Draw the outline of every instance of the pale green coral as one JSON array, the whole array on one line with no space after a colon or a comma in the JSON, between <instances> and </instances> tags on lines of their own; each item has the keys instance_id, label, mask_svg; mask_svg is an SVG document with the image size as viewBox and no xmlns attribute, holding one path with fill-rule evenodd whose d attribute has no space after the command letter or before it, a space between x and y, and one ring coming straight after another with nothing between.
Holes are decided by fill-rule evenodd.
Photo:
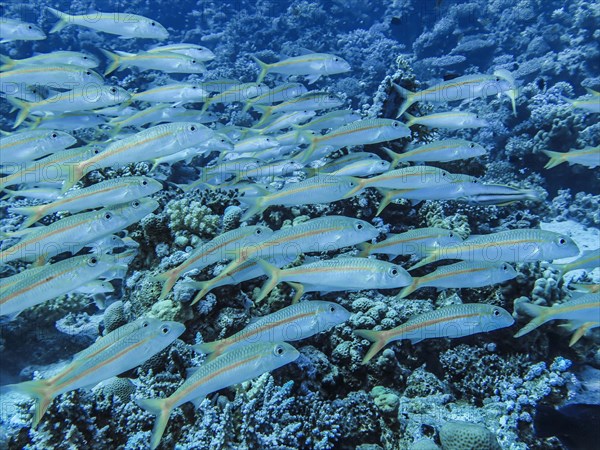
<instances>
[{"instance_id":1,"label":"pale green coral","mask_svg":"<svg viewBox=\"0 0 600 450\"><path fill-rule=\"evenodd\" d=\"M176 235L179 232L185 231L201 237L212 237L216 232L220 223L220 216L213 214L213 211L207 206L195 200L188 198L183 198L179 200L173 200L168 203L166 207L166 212L169 218L169 227Z\"/></svg>"},{"instance_id":2,"label":"pale green coral","mask_svg":"<svg viewBox=\"0 0 600 450\"><path fill-rule=\"evenodd\" d=\"M498 443L496 436L482 425L459 421L456 422L448 422L444 424L440 430L440 438L443 450L500 450L501 448Z\"/></svg>"},{"instance_id":3,"label":"pale green coral","mask_svg":"<svg viewBox=\"0 0 600 450\"><path fill-rule=\"evenodd\" d=\"M382 413L391 415L395 413L398 409L400 401L399 396L390 389L382 386L376 386L371 390L370 395L373 397L375 405L380 409Z\"/></svg>"}]
</instances>

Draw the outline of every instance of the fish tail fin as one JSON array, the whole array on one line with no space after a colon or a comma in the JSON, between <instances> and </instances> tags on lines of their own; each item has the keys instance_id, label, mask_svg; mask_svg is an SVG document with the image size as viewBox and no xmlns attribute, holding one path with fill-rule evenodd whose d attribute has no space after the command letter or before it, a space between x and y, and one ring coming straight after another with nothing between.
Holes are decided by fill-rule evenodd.
<instances>
[{"instance_id":1,"label":"fish tail fin","mask_svg":"<svg viewBox=\"0 0 600 450\"><path fill-rule=\"evenodd\" d=\"M505 94L508 96L511 101L512 110L515 117L517 116L516 107L516 99L518 95L518 89L513 89L507 90Z\"/></svg>"},{"instance_id":2,"label":"fish tail fin","mask_svg":"<svg viewBox=\"0 0 600 450\"><path fill-rule=\"evenodd\" d=\"M392 160L389 169L390 170L394 169L400 161L404 158L403 154L398 153L386 147L382 147L383 149L386 153Z\"/></svg>"},{"instance_id":3,"label":"fish tail fin","mask_svg":"<svg viewBox=\"0 0 600 450\"><path fill-rule=\"evenodd\" d=\"M26 220L21 225L20 229L28 228L44 216L44 205L37 205L39 206L19 207L15 207L9 208L9 212L22 215L27 216Z\"/></svg>"},{"instance_id":4,"label":"fish tail fin","mask_svg":"<svg viewBox=\"0 0 600 450\"><path fill-rule=\"evenodd\" d=\"M193 345L192 347L196 352L208 355L213 359L217 356L223 353L223 340L218 340L220 341L206 342L199 344Z\"/></svg>"},{"instance_id":5,"label":"fish tail fin","mask_svg":"<svg viewBox=\"0 0 600 450\"><path fill-rule=\"evenodd\" d=\"M17 128L27 117L29 115L31 106L28 102L10 96L6 96L6 99L16 108L20 109L19 113L18 113L14 124L13 129Z\"/></svg>"},{"instance_id":6,"label":"fish tail fin","mask_svg":"<svg viewBox=\"0 0 600 450\"><path fill-rule=\"evenodd\" d=\"M342 199L346 199L352 197L362 190L367 186L370 179L366 178L361 178L353 177L355 182L356 182L356 186L343 196Z\"/></svg>"},{"instance_id":7,"label":"fish tail fin","mask_svg":"<svg viewBox=\"0 0 600 450\"><path fill-rule=\"evenodd\" d=\"M36 428L43 416L52 402L55 396L52 392L51 387L46 380L33 380L31 381L26 381L21 383L3 386L0 389L0 393L13 392L17 392L25 395L35 400L35 409L32 421L32 428Z\"/></svg>"},{"instance_id":8,"label":"fish tail fin","mask_svg":"<svg viewBox=\"0 0 600 450\"><path fill-rule=\"evenodd\" d=\"M594 90L586 87L585 89L587 93L587 94L596 96L600 96L600 92Z\"/></svg>"},{"instance_id":9,"label":"fish tail fin","mask_svg":"<svg viewBox=\"0 0 600 450\"><path fill-rule=\"evenodd\" d=\"M252 108L255 102L255 100L253 99L247 99L242 109L242 112L246 112L251 108Z\"/></svg>"},{"instance_id":10,"label":"fish tail fin","mask_svg":"<svg viewBox=\"0 0 600 450\"><path fill-rule=\"evenodd\" d=\"M418 289L419 289L419 277L413 277L411 284L402 289L400 293L397 295L396 299L403 299Z\"/></svg>"},{"instance_id":11,"label":"fish tail fin","mask_svg":"<svg viewBox=\"0 0 600 450\"><path fill-rule=\"evenodd\" d=\"M577 329L574 334L573 334L569 343L569 347L571 347L578 342L589 329L594 327L598 325L598 323L596 322L590 321L592 322L587 322L583 324L578 328Z\"/></svg>"},{"instance_id":12,"label":"fish tail fin","mask_svg":"<svg viewBox=\"0 0 600 450\"><path fill-rule=\"evenodd\" d=\"M243 221L247 220L256 214L260 213L263 209L262 205L264 197L257 197L255 198L250 198L244 199L244 202L248 204L249 208L245 211L240 220Z\"/></svg>"},{"instance_id":13,"label":"fish tail fin","mask_svg":"<svg viewBox=\"0 0 600 450\"><path fill-rule=\"evenodd\" d=\"M432 249L428 249L426 250L427 256L417 263L412 266L408 269L410 271L431 263L437 261L439 258L439 254L436 248Z\"/></svg>"},{"instance_id":14,"label":"fish tail fin","mask_svg":"<svg viewBox=\"0 0 600 450\"><path fill-rule=\"evenodd\" d=\"M547 312L550 308L527 302L521 302L519 303L515 302L515 310L519 313L523 313L534 318L514 335L515 339L529 333L543 324L550 319L547 318Z\"/></svg>"},{"instance_id":15,"label":"fish tail fin","mask_svg":"<svg viewBox=\"0 0 600 450\"><path fill-rule=\"evenodd\" d=\"M292 300L292 304L293 304L297 303L305 292L305 288L303 284L301 283L291 282L287 282L287 284L291 286L294 290L295 292L294 296Z\"/></svg>"},{"instance_id":16,"label":"fish tail fin","mask_svg":"<svg viewBox=\"0 0 600 450\"><path fill-rule=\"evenodd\" d=\"M194 305L204 297L213 287L212 280L202 281L192 282L186 283L186 285L195 288L199 291L194 298L190 304L190 306Z\"/></svg>"},{"instance_id":17,"label":"fish tail fin","mask_svg":"<svg viewBox=\"0 0 600 450\"><path fill-rule=\"evenodd\" d=\"M147 411L147 412L156 416L150 443L150 448L153 450L157 448L164 433L172 410L165 400L167 399L156 398L151 399L136 399L135 401L138 406Z\"/></svg>"},{"instance_id":18,"label":"fish tail fin","mask_svg":"<svg viewBox=\"0 0 600 450\"><path fill-rule=\"evenodd\" d=\"M100 49L103 54L107 57L109 61L109 65L108 66L104 73L105 76L108 75L114 71L120 66L121 62L121 56L115 53L108 51L109 50Z\"/></svg>"},{"instance_id":19,"label":"fish tail fin","mask_svg":"<svg viewBox=\"0 0 600 450\"><path fill-rule=\"evenodd\" d=\"M0 66L0 71L4 71L9 69L13 67L15 65L15 61L9 57L5 55L0 55L0 61L2 64L2 66Z\"/></svg>"},{"instance_id":20,"label":"fish tail fin","mask_svg":"<svg viewBox=\"0 0 600 450\"><path fill-rule=\"evenodd\" d=\"M370 255L371 249L373 245L373 244L367 242L363 242L356 245L356 247L360 250L359 257L366 257Z\"/></svg>"},{"instance_id":21,"label":"fish tail fin","mask_svg":"<svg viewBox=\"0 0 600 450\"><path fill-rule=\"evenodd\" d=\"M258 302L265 298L273 289L279 282L279 277L282 270L264 260L260 259L257 262L265 272L268 277L268 279L264 284L254 302Z\"/></svg>"},{"instance_id":22,"label":"fish tail fin","mask_svg":"<svg viewBox=\"0 0 600 450\"><path fill-rule=\"evenodd\" d=\"M272 107L268 105L253 105L254 108L259 110L262 114L261 118L259 120L254 126L255 128L259 128L269 119L272 114Z\"/></svg>"},{"instance_id":23,"label":"fish tail fin","mask_svg":"<svg viewBox=\"0 0 600 450\"><path fill-rule=\"evenodd\" d=\"M388 342L388 340L385 332L381 331L368 330L362 329L354 330L354 333L360 337L368 340L373 343L367 352L363 359L362 364L367 364Z\"/></svg>"},{"instance_id":24,"label":"fish tail fin","mask_svg":"<svg viewBox=\"0 0 600 450\"><path fill-rule=\"evenodd\" d=\"M415 124L418 118L406 112L403 113L403 114L408 120L409 121L405 124L409 127Z\"/></svg>"},{"instance_id":25,"label":"fish tail fin","mask_svg":"<svg viewBox=\"0 0 600 450\"><path fill-rule=\"evenodd\" d=\"M392 83L394 89L405 99L399 108L396 118L400 118L405 112L414 102L414 97L415 93L407 89L402 87L395 83Z\"/></svg>"},{"instance_id":26,"label":"fish tail fin","mask_svg":"<svg viewBox=\"0 0 600 450\"><path fill-rule=\"evenodd\" d=\"M395 193L394 191L386 190L379 190L381 191L379 192L383 194L383 197L379 205L378 209L375 216L379 216L384 209L390 204L394 197Z\"/></svg>"},{"instance_id":27,"label":"fish tail fin","mask_svg":"<svg viewBox=\"0 0 600 450\"><path fill-rule=\"evenodd\" d=\"M178 270L175 268L159 274L153 277L153 280L162 283L162 288L161 293L158 300L164 300L172 289L180 275Z\"/></svg>"},{"instance_id":28,"label":"fish tail fin","mask_svg":"<svg viewBox=\"0 0 600 450\"><path fill-rule=\"evenodd\" d=\"M63 194L75 185L84 175L84 167L80 163L72 166L69 171L70 172L66 179L63 181L63 185L61 189L61 194Z\"/></svg>"},{"instance_id":29,"label":"fish tail fin","mask_svg":"<svg viewBox=\"0 0 600 450\"><path fill-rule=\"evenodd\" d=\"M548 161L544 167L545 169L549 169L557 166L567 161L565 157L566 153L557 152L548 150L542 150L543 153L549 157L550 157L550 160Z\"/></svg>"},{"instance_id":30,"label":"fish tail fin","mask_svg":"<svg viewBox=\"0 0 600 450\"><path fill-rule=\"evenodd\" d=\"M260 69L260 72L257 79L256 83L259 83L263 81L263 80L267 74L270 67L270 64L265 63L253 55L251 55L252 59L257 63Z\"/></svg>"},{"instance_id":31,"label":"fish tail fin","mask_svg":"<svg viewBox=\"0 0 600 450\"><path fill-rule=\"evenodd\" d=\"M69 21L74 17L53 8L47 7L46 9L60 20L54 25L50 31L50 33L56 33L60 31L68 25L69 25Z\"/></svg>"}]
</instances>

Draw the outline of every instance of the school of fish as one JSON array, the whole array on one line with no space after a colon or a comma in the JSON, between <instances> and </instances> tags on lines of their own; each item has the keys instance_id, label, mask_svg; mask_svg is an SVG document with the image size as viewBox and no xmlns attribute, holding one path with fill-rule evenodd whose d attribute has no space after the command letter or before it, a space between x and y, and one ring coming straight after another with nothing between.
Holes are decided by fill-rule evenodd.
<instances>
[{"instance_id":1,"label":"school of fish","mask_svg":"<svg viewBox=\"0 0 600 450\"><path fill-rule=\"evenodd\" d=\"M389 87L404 99L395 118L365 118L344 107L344 100L332 92L309 89L317 80L353 70L340 56L312 52L267 63L255 56L258 72L255 83L227 79L198 82L176 81L134 93L108 83L104 77L112 72L152 70L170 74L202 74L215 55L205 47L187 42L153 45L136 54L105 48L105 76L99 73L99 57L83 52L61 50L17 60L1 55L0 92L16 111L12 130L3 130L0 139L0 188L5 196L33 199L34 205L10 208L10 213L22 216L20 228L2 235L1 265L18 263L22 270L0 280L0 315L10 319L29 308L67 293L111 291L110 280L123 279L137 251L137 243L120 233L160 207L152 196L166 187L151 176L157 165L191 161L195 156L214 157L193 182L179 186L185 192L208 189L235 190L246 221L271 208L344 201L372 187L382 195L377 215L399 198L414 204L429 200L448 200L500 206L516 202L541 201L536 191L483 182L475 177L426 165L479 157L487 153L480 144L460 139L445 139L417 145L410 144L412 125L453 130L488 126L485 117L455 109L417 117L406 112L417 102L446 103L479 97L507 95L514 110L519 85L508 71L460 76L415 93L395 83ZM255 301L263 300L282 281L296 292L290 305L258 319L230 337L194 345L195 351L207 355L203 365L191 369L185 382L171 396L136 400L138 405L157 417L149 446L157 448L172 410L189 401L198 407L207 395L296 361L300 354L291 344L346 322L352 313L330 301L302 299L305 293L394 289L399 300L422 288L476 288L506 282L519 274L510 263L549 261L580 255L580 249L569 236L539 229L516 229L461 239L452 229L420 228L385 236L367 219L328 215L275 231L261 224L240 226L194 248L182 263L153 277L163 287L158 301L167 298L177 283L197 290L193 305L213 289L261 277L267 278ZM99 338L53 377L1 387L3 391L19 391L36 400L33 427L38 424L56 395L95 384L139 365L174 342L186 329L181 323L142 317ZM512 326L515 318L502 307L485 304L456 304L422 314L391 330L355 330L356 335L372 343L362 362L367 363L387 344L404 339L414 343L433 338L456 338ZM533 319L514 336L518 338L555 319L570 320L573 346L589 329L600 326L600 295L596 286L583 287L587 292L550 308L524 302L515 307ZM157 20L126 13L96 13L94 20L48 8L58 21L48 33L58 33L67 26L79 26L129 39L167 40L170 34ZM38 25L1 17L0 43L47 38ZM565 152L547 151L549 169L565 162L594 168L600 166L600 146ZM144 176L123 176L92 183L85 177L106 168L119 169L144 161L152 162L152 169ZM237 104L256 119L250 128L219 125L219 105ZM584 252L574 262L555 266L562 272L600 267L599 250ZM573 108L600 114L599 92L589 91L589 97L568 101ZM202 280L179 279L220 262L226 265L214 278ZM71 132L90 128L103 131L104 139L82 143ZM454 260L418 277L408 273L429 263ZM401 254L421 259L408 268L392 262ZM330 256L338 250L355 246L354 256ZM401 153L390 148L395 141L409 146ZM296 265L302 255L314 256ZM367 151L377 145L381 152Z\"/></svg>"}]
</instances>

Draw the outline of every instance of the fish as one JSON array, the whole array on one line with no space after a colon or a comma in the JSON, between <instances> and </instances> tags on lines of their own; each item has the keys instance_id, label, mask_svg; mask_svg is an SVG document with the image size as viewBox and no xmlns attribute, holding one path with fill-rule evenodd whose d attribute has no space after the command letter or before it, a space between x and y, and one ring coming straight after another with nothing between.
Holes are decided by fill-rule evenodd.
<instances>
[{"instance_id":1,"label":"fish","mask_svg":"<svg viewBox=\"0 0 600 450\"><path fill-rule=\"evenodd\" d=\"M101 276L118 263L114 255L84 255L70 258L38 268L28 269L20 273L19 280L15 282L7 281L10 285L0 291L0 316L8 316L13 319L25 309L38 305L46 301L69 293Z\"/></svg>"},{"instance_id":2,"label":"fish","mask_svg":"<svg viewBox=\"0 0 600 450\"><path fill-rule=\"evenodd\" d=\"M167 398L139 399L134 400L140 407L156 417L149 448L154 450L159 444L173 409L187 402L192 402L198 408L207 395L218 390L240 383L276 369L294 361L299 357L300 353L288 343L280 342L276 343L257 343L241 347L230 351L198 367L189 370L190 375L180 387Z\"/></svg>"},{"instance_id":3,"label":"fish","mask_svg":"<svg viewBox=\"0 0 600 450\"><path fill-rule=\"evenodd\" d=\"M137 93L131 94L131 101L141 101L155 103L177 103L178 105L186 103L201 102L210 94L200 87L202 86L192 83L174 83L157 87Z\"/></svg>"},{"instance_id":4,"label":"fish","mask_svg":"<svg viewBox=\"0 0 600 450\"><path fill-rule=\"evenodd\" d=\"M306 292L318 291L322 292L351 291L378 289L392 289L406 286L412 283L412 277L402 267L388 262L375 259L359 257L340 257L327 260L321 260L285 269L280 269L263 260L258 261L265 271L268 278L255 300L257 302L265 298L279 282L286 282L296 289L296 294L293 300L294 304Z\"/></svg>"},{"instance_id":5,"label":"fish","mask_svg":"<svg viewBox=\"0 0 600 450\"><path fill-rule=\"evenodd\" d=\"M405 112L404 114L408 119L406 126L410 127L414 125L422 125L431 128L457 129L470 128L477 128L490 126L485 119L481 119L476 113L464 112L454 110L449 112L436 113L424 116L416 117Z\"/></svg>"},{"instance_id":6,"label":"fish","mask_svg":"<svg viewBox=\"0 0 600 450\"><path fill-rule=\"evenodd\" d=\"M579 255L579 249L577 245L570 237L550 231L537 229L515 229L473 237L459 243L427 250L427 257L408 269L413 270L427 264L445 259L459 259L471 261L524 262L559 259Z\"/></svg>"},{"instance_id":7,"label":"fish","mask_svg":"<svg viewBox=\"0 0 600 450\"><path fill-rule=\"evenodd\" d=\"M583 149L577 150L571 150L567 152L558 152L546 150L542 150L543 153L550 157L550 159L544 167L546 170L557 166L565 162L569 162L569 165L577 164L585 166L589 168L595 168L600 166L600 145L594 147L589 146Z\"/></svg>"},{"instance_id":8,"label":"fish","mask_svg":"<svg viewBox=\"0 0 600 450\"><path fill-rule=\"evenodd\" d=\"M212 51L205 47L200 45L188 43L180 43L178 44L171 44L153 47L146 52L148 53L165 52L169 52L181 54L191 57L201 62L205 62L213 60L216 56Z\"/></svg>"},{"instance_id":9,"label":"fish","mask_svg":"<svg viewBox=\"0 0 600 450\"><path fill-rule=\"evenodd\" d=\"M472 158L487 154L485 148L474 142L461 139L447 139L411 148L403 153L396 153L389 149L384 147L385 151L392 160L390 168L395 168L399 162L446 162Z\"/></svg>"},{"instance_id":10,"label":"fish","mask_svg":"<svg viewBox=\"0 0 600 450\"><path fill-rule=\"evenodd\" d=\"M400 255L411 255L424 256L428 249L447 245L462 242L462 238L458 234L451 230L432 227L414 229L398 234L388 234L385 240L375 243L362 243L357 245L361 251L359 255L363 257L374 254L387 254L394 258Z\"/></svg>"},{"instance_id":11,"label":"fish","mask_svg":"<svg viewBox=\"0 0 600 450\"><path fill-rule=\"evenodd\" d=\"M303 301L280 309L250 322L245 328L229 337L212 342L205 342L191 347L197 352L209 355L207 361L214 359L224 353L246 345L251 345L258 342L276 342L283 341L287 342L305 339L330 329L347 321L352 314L342 306L333 302L313 300L315 301Z\"/></svg>"},{"instance_id":12,"label":"fish","mask_svg":"<svg viewBox=\"0 0 600 450\"><path fill-rule=\"evenodd\" d=\"M19 20L6 17L0 17L0 43L5 43L13 41L22 40L28 41L31 40L42 40L47 38L46 34L37 25Z\"/></svg>"},{"instance_id":13,"label":"fish","mask_svg":"<svg viewBox=\"0 0 600 450\"><path fill-rule=\"evenodd\" d=\"M61 192L60 187L53 187L39 186L35 185L28 189L21 189L17 191L4 188L3 191L5 193L10 197L20 197L33 199L45 201L51 201L55 200L60 196Z\"/></svg>"},{"instance_id":14,"label":"fish","mask_svg":"<svg viewBox=\"0 0 600 450\"><path fill-rule=\"evenodd\" d=\"M28 102L10 97L7 98L12 105L20 109L14 124L13 128L17 127L31 114L61 113L87 111L120 103L126 101L130 98L130 94L122 88L117 86L89 85L82 88L76 88L70 91L60 92L44 100L37 102Z\"/></svg>"},{"instance_id":15,"label":"fish","mask_svg":"<svg viewBox=\"0 0 600 450\"><path fill-rule=\"evenodd\" d=\"M2 386L2 392L14 391L27 395L35 400L35 410L31 427L36 428L55 396L77 389L93 386L106 379L110 378L140 365L167 347L185 331L185 326L177 322L145 318L132 323L126 324L101 338L89 347L76 355L70 364L57 374L49 378L23 382L16 384Z\"/></svg>"},{"instance_id":16,"label":"fish","mask_svg":"<svg viewBox=\"0 0 600 450\"><path fill-rule=\"evenodd\" d=\"M489 332L511 326L515 321L510 313L501 307L487 304L470 303L472 304L459 304L447 306L412 317L405 323L395 328L383 331L365 330L354 330L355 334L373 343L361 363L366 364L384 347L391 342L406 339L415 344L429 338L458 338L484 332Z\"/></svg>"},{"instance_id":17,"label":"fish","mask_svg":"<svg viewBox=\"0 0 600 450\"><path fill-rule=\"evenodd\" d=\"M147 160L151 160L161 156L167 156L189 147L198 145L214 136L214 132L205 126L194 122L176 122L156 126L145 129L135 134L109 144L102 152L86 160L81 161L74 165L70 174L63 187L63 193L80 180L86 173L106 167L112 167Z\"/></svg>"},{"instance_id":18,"label":"fish","mask_svg":"<svg viewBox=\"0 0 600 450\"><path fill-rule=\"evenodd\" d=\"M51 154L65 149L74 145L78 140L71 135L61 130L51 129L53 130L39 130L15 132L7 136L3 136L0 140L0 164L3 166L30 162L34 160L39 159Z\"/></svg>"},{"instance_id":19,"label":"fish","mask_svg":"<svg viewBox=\"0 0 600 450\"><path fill-rule=\"evenodd\" d=\"M406 190L428 188L450 184L454 178L452 174L442 169L431 166L412 166L403 168L391 170L376 176L369 178L355 178L357 186L347 194L346 198L350 197L354 195L368 187L380 189L385 189Z\"/></svg>"},{"instance_id":20,"label":"fish","mask_svg":"<svg viewBox=\"0 0 600 450\"><path fill-rule=\"evenodd\" d=\"M584 269L590 271L600 266L600 248L589 250L585 250L574 260L567 263L552 263L550 267L557 268L560 272L561 276L566 273L570 271Z\"/></svg>"},{"instance_id":21,"label":"fish","mask_svg":"<svg viewBox=\"0 0 600 450\"><path fill-rule=\"evenodd\" d=\"M245 226L229 231L219 235L212 240L201 245L190 253L186 260L176 267L155 276L154 280L161 282L163 285L159 300L166 298L178 279L186 273L194 269L198 270L220 261L232 259L236 254L231 250L238 250L246 246L250 246L269 238L273 234L273 230L264 226Z\"/></svg>"},{"instance_id":22,"label":"fish","mask_svg":"<svg viewBox=\"0 0 600 450\"><path fill-rule=\"evenodd\" d=\"M302 164L290 159L284 159L282 160L278 160L252 167L253 166L247 167L245 170L237 172L232 182L237 183L241 180L247 178L253 178L258 179L279 177L293 172L302 170L304 166Z\"/></svg>"},{"instance_id":23,"label":"fish","mask_svg":"<svg viewBox=\"0 0 600 450\"><path fill-rule=\"evenodd\" d=\"M308 178L300 182L287 184L282 190L260 197L248 199L249 208L243 215L241 221L246 220L256 214L260 213L270 206L277 205L282 205L287 206L329 203L348 198L348 193L356 188L359 185L354 177L337 176L325 174Z\"/></svg>"},{"instance_id":24,"label":"fish","mask_svg":"<svg viewBox=\"0 0 600 450\"><path fill-rule=\"evenodd\" d=\"M20 83L30 85L48 86L52 88L58 88L71 90L78 87L81 88L91 85L98 88L104 84L103 77L91 69L83 68L75 65L59 64L51 65L30 65L14 68L8 71L0 72L0 85L5 86L12 83Z\"/></svg>"},{"instance_id":25,"label":"fish","mask_svg":"<svg viewBox=\"0 0 600 450\"><path fill-rule=\"evenodd\" d=\"M264 83L241 83L235 84L224 90L206 99L201 110L203 112L207 110L213 103L222 103L227 104L239 102L245 104L248 100L262 95L268 92L268 88Z\"/></svg>"},{"instance_id":26,"label":"fish","mask_svg":"<svg viewBox=\"0 0 600 450\"><path fill-rule=\"evenodd\" d=\"M73 131L88 128L93 128L106 124L106 119L101 115L95 113L93 112L83 111L81 112L73 112L56 115L52 115L40 117L30 118L31 122L30 128L35 129L59 129L69 131Z\"/></svg>"},{"instance_id":27,"label":"fish","mask_svg":"<svg viewBox=\"0 0 600 450\"><path fill-rule=\"evenodd\" d=\"M245 153L254 152L267 149L274 148L279 146L279 142L275 138L267 136L259 135L255 135L246 138L235 143L232 153Z\"/></svg>"},{"instance_id":28,"label":"fish","mask_svg":"<svg viewBox=\"0 0 600 450\"><path fill-rule=\"evenodd\" d=\"M53 51L55 52L38 54L31 57L18 60L0 54L0 62L2 62L2 66L0 66L0 71L12 69L19 66L40 65L50 65L63 64L92 69L99 66L99 61L94 55L87 53L71 51Z\"/></svg>"},{"instance_id":29,"label":"fish","mask_svg":"<svg viewBox=\"0 0 600 450\"><path fill-rule=\"evenodd\" d=\"M122 38L138 38L164 40L169 36L168 31L160 24L156 21L145 17L129 13L119 12L95 12L83 15L71 15L49 7L45 8L59 19L49 33L55 33L59 32L68 25L75 25L110 34L118 35Z\"/></svg>"},{"instance_id":30,"label":"fish","mask_svg":"<svg viewBox=\"0 0 600 450\"><path fill-rule=\"evenodd\" d=\"M347 124L361 119L360 115L356 114L351 110L345 109L347 110L335 110L316 117L308 123L297 126L296 129L303 130L308 130L321 131L321 130L337 128Z\"/></svg>"},{"instance_id":31,"label":"fish","mask_svg":"<svg viewBox=\"0 0 600 450\"><path fill-rule=\"evenodd\" d=\"M453 288L457 289L468 288L478 288L504 282L514 278L519 274L516 271L510 264L502 262L470 261L462 261L457 263L439 267L433 272L421 277L413 277L411 284L405 288L398 294L397 299L402 299L419 289L425 287L433 287L439 289Z\"/></svg>"},{"instance_id":32,"label":"fish","mask_svg":"<svg viewBox=\"0 0 600 450\"><path fill-rule=\"evenodd\" d=\"M20 184L31 184L48 183L57 184L59 188L65 178L67 178L74 164L98 154L103 150L94 144L82 147L76 147L59 151L51 154L41 159L27 163L16 164L11 167L7 166L4 168L13 170L6 170L9 174L0 178L0 188L4 189L8 186Z\"/></svg>"},{"instance_id":33,"label":"fish","mask_svg":"<svg viewBox=\"0 0 600 450\"><path fill-rule=\"evenodd\" d=\"M334 171L328 172L323 172L336 176L344 176L365 177L373 175L377 175L388 171L390 167L390 162L370 157L369 159L356 160ZM316 172L322 172L319 167Z\"/></svg>"},{"instance_id":34,"label":"fish","mask_svg":"<svg viewBox=\"0 0 600 450\"><path fill-rule=\"evenodd\" d=\"M286 101L307 93L307 90L305 86L299 83L282 83L253 98L247 100L242 110L244 113L255 105L269 105L275 103Z\"/></svg>"},{"instance_id":35,"label":"fish","mask_svg":"<svg viewBox=\"0 0 600 450\"><path fill-rule=\"evenodd\" d=\"M587 88L586 90L590 97L575 100L562 97L565 101L569 103L573 109L581 109L593 113L600 113L600 92Z\"/></svg>"},{"instance_id":36,"label":"fish","mask_svg":"<svg viewBox=\"0 0 600 450\"><path fill-rule=\"evenodd\" d=\"M256 57L252 56L253 60L258 64L260 71L257 82L261 82L268 73L276 73L286 75L305 75L309 84L314 84L321 76L325 76L349 72L351 68L350 64L339 56L321 53L308 53L308 54L287 58L277 62L269 64L262 61Z\"/></svg>"},{"instance_id":37,"label":"fish","mask_svg":"<svg viewBox=\"0 0 600 450\"><path fill-rule=\"evenodd\" d=\"M305 122L316 115L316 111L303 110L305 111L295 111L284 113L273 118L260 128L251 128L252 132L257 132L264 135L265 134L274 133L284 129L295 127L298 124Z\"/></svg>"},{"instance_id":38,"label":"fish","mask_svg":"<svg viewBox=\"0 0 600 450\"><path fill-rule=\"evenodd\" d=\"M600 293L600 284L588 283L571 283L567 286L573 289L578 292L593 293Z\"/></svg>"},{"instance_id":39,"label":"fish","mask_svg":"<svg viewBox=\"0 0 600 450\"><path fill-rule=\"evenodd\" d=\"M27 228L45 216L60 211L67 211L71 213L76 213L84 210L110 206L131 201L154 194L162 189L162 184L158 181L145 176L134 176L110 179L92 185L85 188L69 191L53 202L41 205L9 208L9 212L28 216L20 228Z\"/></svg>"},{"instance_id":40,"label":"fish","mask_svg":"<svg viewBox=\"0 0 600 450\"><path fill-rule=\"evenodd\" d=\"M143 52L136 54L121 52L115 53L104 49L100 49L110 62L104 73L105 76L117 70L121 70L125 68L135 67L141 70L157 70L166 73L173 73L196 74L205 72L205 68L203 64L191 57L182 54L170 52L159 52L153 53Z\"/></svg>"},{"instance_id":41,"label":"fish","mask_svg":"<svg viewBox=\"0 0 600 450\"><path fill-rule=\"evenodd\" d=\"M0 252L0 262L4 264L21 259L28 261L40 262L46 259L64 252L76 253L87 244L121 230L138 221L159 207L158 201L148 198L143 198L131 202L105 208L95 211L73 215L56 221L49 225L25 229L8 235L8 237L21 237L20 241Z\"/></svg>"},{"instance_id":42,"label":"fish","mask_svg":"<svg viewBox=\"0 0 600 450\"><path fill-rule=\"evenodd\" d=\"M482 98L493 95L497 95L510 90L514 87L505 79L497 75L474 74L462 76L443 82L419 92L413 92L400 86L392 82L394 88L405 100L401 105L398 112L397 117L401 117L411 105L417 102L430 102L434 103L458 101L467 99Z\"/></svg>"},{"instance_id":43,"label":"fish","mask_svg":"<svg viewBox=\"0 0 600 450\"><path fill-rule=\"evenodd\" d=\"M344 103L342 99L336 95L323 91L310 91L302 95L275 105L261 105L255 104L254 108L259 110L262 114L261 119L253 126L258 127L263 125L271 115L278 113L297 111L313 111L336 108Z\"/></svg>"},{"instance_id":44,"label":"fish","mask_svg":"<svg viewBox=\"0 0 600 450\"><path fill-rule=\"evenodd\" d=\"M578 296L563 303L555 304L550 307L546 307L527 302L515 302L515 311L520 314L525 314L534 318L513 336L517 338L524 336L547 322L555 320L568 320L574 333L570 341L569 346L573 346L584 335L587 330L600 326L600 293L592 293Z\"/></svg>"},{"instance_id":45,"label":"fish","mask_svg":"<svg viewBox=\"0 0 600 450\"><path fill-rule=\"evenodd\" d=\"M541 438L547 438L552 436L556 436L567 450L586 450L596 448L598 441L598 431L596 426L600 421L600 405L592 403L570 403L557 409L544 405L537 405L534 420L534 426L536 437Z\"/></svg>"},{"instance_id":46,"label":"fish","mask_svg":"<svg viewBox=\"0 0 600 450\"><path fill-rule=\"evenodd\" d=\"M318 135L311 137L311 142L310 146L304 154L303 158L305 161L309 160L316 149L328 146L333 150L347 146L354 146L359 145L372 144L394 140L410 136L412 132L401 122L390 119L363 119L342 126L324 135Z\"/></svg>"},{"instance_id":47,"label":"fish","mask_svg":"<svg viewBox=\"0 0 600 450\"><path fill-rule=\"evenodd\" d=\"M362 220L349 217L333 215L310 219L295 226L281 229L275 232L267 239L251 247L245 248L237 252L236 258L217 276L205 283L203 288L192 301L192 305L199 301L208 291L246 261L254 259L265 259L275 257L279 255L285 255L293 260L302 253L307 253L332 251L346 246L350 246L376 238L379 233L375 227Z\"/></svg>"}]
</instances>

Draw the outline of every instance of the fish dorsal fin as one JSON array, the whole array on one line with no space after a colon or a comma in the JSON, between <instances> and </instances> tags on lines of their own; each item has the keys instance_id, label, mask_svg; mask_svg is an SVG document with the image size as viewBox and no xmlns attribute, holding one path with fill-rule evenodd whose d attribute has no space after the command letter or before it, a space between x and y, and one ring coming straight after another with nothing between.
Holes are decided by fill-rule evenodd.
<instances>
[{"instance_id":1,"label":"fish dorsal fin","mask_svg":"<svg viewBox=\"0 0 600 450\"><path fill-rule=\"evenodd\" d=\"M299 55L303 55L312 54L316 53L316 52L310 49L303 47L302 46L299 50Z\"/></svg>"}]
</instances>

